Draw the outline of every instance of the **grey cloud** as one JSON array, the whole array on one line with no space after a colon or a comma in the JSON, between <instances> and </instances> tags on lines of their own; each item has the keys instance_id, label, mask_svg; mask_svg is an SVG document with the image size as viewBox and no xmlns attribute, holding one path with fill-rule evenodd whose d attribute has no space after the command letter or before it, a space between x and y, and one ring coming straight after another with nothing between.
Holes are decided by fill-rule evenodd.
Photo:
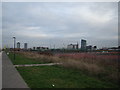
<instances>
[{"instance_id":1,"label":"grey cloud","mask_svg":"<svg viewBox=\"0 0 120 90\"><path fill-rule=\"evenodd\" d=\"M12 41L11 36L16 36L19 41L24 42L29 42L30 47L34 46L34 44L38 45L42 45L41 44L50 46L50 42L48 44L48 41L52 41L51 43L56 44L56 46L60 47L62 42L66 44L64 45L70 44L68 43L80 42L80 39L84 38L88 40L88 44L95 44L99 46L99 47L106 46L116 46L118 42L116 38L118 34L117 25L117 18L118 20L117 11L117 3L27 3L23 2L25 3L3 3L3 44L12 47ZM112 44L107 44L106 42L110 43Z\"/></svg>"}]
</instances>

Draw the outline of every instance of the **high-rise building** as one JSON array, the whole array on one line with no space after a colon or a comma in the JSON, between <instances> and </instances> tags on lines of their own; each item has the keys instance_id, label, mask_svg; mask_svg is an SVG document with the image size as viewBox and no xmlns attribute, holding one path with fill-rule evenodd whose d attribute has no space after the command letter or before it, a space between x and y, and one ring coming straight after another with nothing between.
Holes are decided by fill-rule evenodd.
<instances>
[{"instance_id":1,"label":"high-rise building","mask_svg":"<svg viewBox=\"0 0 120 90\"><path fill-rule=\"evenodd\" d=\"M27 43L24 43L24 49L27 50Z\"/></svg>"},{"instance_id":2,"label":"high-rise building","mask_svg":"<svg viewBox=\"0 0 120 90\"><path fill-rule=\"evenodd\" d=\"M17 48L21 49L20 48L20 42L17 42Z\"/></svg>"},{"instance_id":3,"label":"high-rise building","mask_svg":"<svg viewBox=\"0 0 120 90\"><path fill-rule=\"evenodd\" d=\"M82 51L86 51L86 40L83 40L82 38L81 43L81 49Z\"/></svg>"}]
</instances>

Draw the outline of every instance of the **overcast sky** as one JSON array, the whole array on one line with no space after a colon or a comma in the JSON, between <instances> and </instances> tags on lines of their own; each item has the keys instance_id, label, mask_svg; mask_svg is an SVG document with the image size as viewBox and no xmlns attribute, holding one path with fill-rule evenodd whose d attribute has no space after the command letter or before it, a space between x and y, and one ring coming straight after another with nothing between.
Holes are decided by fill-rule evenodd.
<instances>
[{"instance_id":1,"label":"overcast sky","mask_svg":"<svg viewBox=\"0 0 120 90\"><path fill-rule=\"evenodd\" d=\"M40 2L36 3L30 2L9 2L5 3L5 1L2 5L2 12L3 18L2 16L3 33L2 31L3 37L3 46L6 45L10 47L13 47L13 41L12 37L16 35L16 41L18 41L22 44L21 48L25 42L28 43L29 48L30 47L37 46L47 46L53 48L55 44L56 49L57 48L67 47L67 45L73 43L73 44L78 42L80 45L80 40L82 39L86 39L87 41L87 45L95 45L99 48L104 47L108 47L117 46L118 44L118 4L117 2L113 2L109 3L109 2L104 3L98 2L94 3L90 2L88 3L78 2L72 3L74 2L63 2L59 3L49 2L50 3Z\"/></svg>"}]
</instances>

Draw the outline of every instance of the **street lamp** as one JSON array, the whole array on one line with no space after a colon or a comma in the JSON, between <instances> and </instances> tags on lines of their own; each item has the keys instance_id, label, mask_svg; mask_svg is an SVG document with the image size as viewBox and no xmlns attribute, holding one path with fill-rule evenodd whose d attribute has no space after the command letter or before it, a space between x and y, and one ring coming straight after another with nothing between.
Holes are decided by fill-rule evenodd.
<instances>
[{"instance_id":1,"label":"street lamp","mask_svg":"<svg viewBox=\"0 0 120 90\"><path fill-rule=\"evenodd\" d=\"M14 61L15 59L15 47L16 37L13 37L14 41Z\"/></svg>"}]
</instances>

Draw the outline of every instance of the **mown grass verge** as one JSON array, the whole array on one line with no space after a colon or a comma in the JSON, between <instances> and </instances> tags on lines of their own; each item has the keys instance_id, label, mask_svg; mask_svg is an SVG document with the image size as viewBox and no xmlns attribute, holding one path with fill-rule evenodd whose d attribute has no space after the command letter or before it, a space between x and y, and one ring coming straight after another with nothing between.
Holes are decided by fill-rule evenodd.
<instances>
[{"instance_id":1,"label":"mown grass verge","mask_svg":"<svg viewBox=\"0 0 120 90\"><path fill-rule=\"evenodd\" d=\"M117 88L118 86L108 82L109 83L107 83L103 81L101 81L93 77L90 77L84 74L78 70L69 69L58 66L41 66L37 67L21 67L17 68L17 69L26 82L30 88L113 88ZM54 87L53 86L54 84Z\"/></svg>"}]
</instances>

